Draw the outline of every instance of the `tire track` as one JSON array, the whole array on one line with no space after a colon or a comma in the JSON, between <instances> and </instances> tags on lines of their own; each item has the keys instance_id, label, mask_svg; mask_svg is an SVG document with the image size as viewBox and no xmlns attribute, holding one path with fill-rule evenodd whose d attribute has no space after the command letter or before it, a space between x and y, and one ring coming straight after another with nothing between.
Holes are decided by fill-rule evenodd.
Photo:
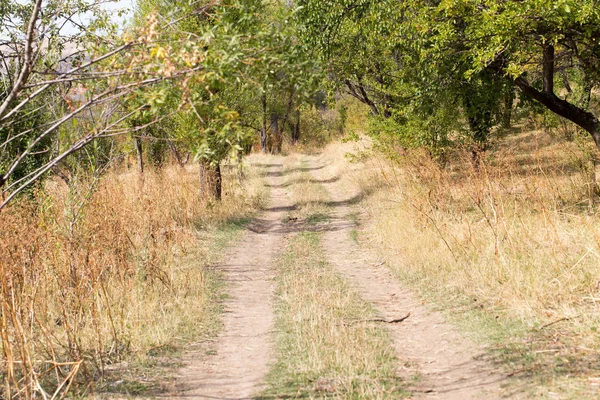
<instances>
[{"instance_id":1,"label":"tire track","mask_svg":"<svg viewBox=\"0 0 600 400\"><path fill-rule=\"evenodd\" d=\"M276 252L281 246L284 234L281 221L284 214L289 207L287 197L281 183L284 178L283 165L279 157L275 163L259 165L264 168L268 183L271 188L271 206L250 224L241 241L232 251L226 262L220 264L214 267L223 271L227 285L227 297L224 301L223 325L222 332L214 341L208 351L190 353L186 356L187 364L179 373L177 386L170 398L183 399L249 399L264 389L263 380L268 371L272 348L274 315L272 304L273 290L273 258Z\"/></svg>"},{"instance_id":2,"label":"tire track","mask_svg":"<svg viewBox=\"0 0 600 400\"><path fill-rule=\"evenodd\" d=\"M483 399L492 400L501 398L500 384L504 378L491 364L483 360L483 352L449 326L440 314L427 310L411 292L401 286L386 267L379 263L375 252L361 247L349 235L354 226L348 215L357 209L353 207L359 197L349 189L347 182L331 174L330 167L314 169L313 174L330 195L331 221L342 229L324 231L323 240L328 262L347 278L365 299L373 304L384 320L393 320L410 313L410 317L398 324L387 324L392 338L397 356L404 366L399 369L399 376L417 382L407 388L412 391L414 398L456 400ZM311 165L325 165L324 161L316 157L309 157Z\"/></svg>"}]
</instances>

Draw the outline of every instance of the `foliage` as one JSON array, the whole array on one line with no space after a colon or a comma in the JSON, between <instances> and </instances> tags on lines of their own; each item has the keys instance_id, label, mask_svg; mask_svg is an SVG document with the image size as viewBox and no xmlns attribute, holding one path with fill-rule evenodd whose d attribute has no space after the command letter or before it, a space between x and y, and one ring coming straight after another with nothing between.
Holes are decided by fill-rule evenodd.
<instances>
[{"instance_id":1,"label":"foliage","mask_svg":"<svg viewBox=\"0 0 600 400\"><path fill-rule=\"evenodd\" d=\"M538 0L518 1L490 1L454 0L435 2L418 0L405 2L358 0L335 0L324 2L313 0L300 0L302 10L299 14L305 39L315 47L327 62L337 88L341 88L369 106L375 116L389 120L379 124L395 127L402 142L418 146L448 142L431 140L438 136L436 123L430 131L430 119L439 119L440 114L450 118L444 125L469 134L470 140L479 147L484 149L492 127L498 123L500 112L512 106L512 94L515 86L520 88L524 97L530 97L554 112L574 122L589 132L600 146L599 120L588 109L591 88L598 85L598 62L600 58L600 46L597 41L599 11L593 0L551 2ZM554 93L567 92L565 101ZM422 125L417 129L400 127L415 124ZM457 119L464 127L456 126Z\"/></svg>"},{"instance_id":2,"label":"foliage","mask_svg":"<svg viewBox=\"0 0 600 400\"><path fill-rule=\"evenodd\" d=\"M36 139L35 130L46 123L51 117L45 112L38 112L38 106L44 102L37 98L36 101L24 108L17 114L15 119L12 124L8 125L0 126L0 157L0 171L8 170L13 162L15 157L24 152L32 143ZM51 138L48 137L32 146L32 151L33 155L18 165L6 183L11 185L19 181L38 168L42 165L45 164L55 150Z\"/></svg>"}]
</instances>

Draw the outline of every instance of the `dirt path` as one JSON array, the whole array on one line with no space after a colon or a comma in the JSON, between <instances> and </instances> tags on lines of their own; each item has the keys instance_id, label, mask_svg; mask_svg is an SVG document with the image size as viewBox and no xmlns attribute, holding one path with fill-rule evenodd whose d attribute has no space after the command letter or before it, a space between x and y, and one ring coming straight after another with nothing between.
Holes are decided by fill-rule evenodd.
<instances>
[{"instance_id":1,"label":"dirt path","mask_svg":"<svg viewBox=\"0 0 600 400\"><path fill-rule=\"evenodd\" d=\"M350 235L355 226L352 214L357 212L357 196L349 187L346 180L336 175L323 159L306 156L306 160L315 179L328 192L331 219L323 224L332 229L323 229L323 244L328 262L342 274L358 291L364 299L372 303L382 318L387 320L399 318L410 312L410 317L400 324L386 324L390 331L398 358L405 364L399 368L399 374L410 382L415 376L419 377L410 389L414 398L456 400L481 399L492 400L501 398L500 384L504 378L490 364L480 359L483 352L450 327L440 314L428 311L411 293L402 287L386 268L379 263L374 252L360 246ZM284 236L291 230L282 223L283 216L294 209L286 193L283 172L283 164L281 159L274 164L263 164L271 192L271 205L261 216L253 221L241 242L232 252L228 262L218 266L225 274L228 285L228 297L224 303L223 330L208 350L190 352L186 359L188 365L180 372L179 385L170 398L201 399L247 399L262 392L271 359L274 315L272 307L273 293L273 258L283 245Z\"/></svg>"},{"instance_id":2,"label":"dirt path","mask_svg":"<svg viewBox=\"0 0 600 400\"><path fill-rule=\"evenodd\" d=\"M388 324L398 358L406 363L404 370L399 372L408 379L416 375L420 377L413 387L409 387L415 398L455 400L482 399L491 400L501 398L500 387L503 376L488 363L479 359L483 352L451 328L440 314L431 312L421 305L414 295L402 287L386 268L379 263L374 252L361 247L349 234L355 227L349 215L358 208L352 206L358 199L344 180L334 174L324 161L316 157L306 157L312 167L325 165L325 168L314 169L313 175L327 191L331 199L331 224L335 224L338 229L326 230L323 236L323 244L329 262L356 287L364 299L371 302L385 320L397 319L410 313L410 317L400 324Z\"/></svg>"},{"instance_id":3,"label":"dirt path","mask_svg":"<svg viewBox=\"0 0 600 400\"><path fill-rule=\"evenodd\" d=\"M224 312L222 333L217 337L208 351L190 352L186 357L187 366L181 370L177 380L178 386L170 398L201 399L247 399L260 392L264 387L262 383L269 367L274 316L272 308L273 284L272 260L283 239L281 224L282 217L289 207L285 189L281 188L280 182L283 178L281 163L258 165L265 169L271 188L271 206L258 218L253 221L241 241L232 252L227 262L215 267L223 271L228 285L227 292L228 297L224 302Z\"/></svg>"}]
</instances>

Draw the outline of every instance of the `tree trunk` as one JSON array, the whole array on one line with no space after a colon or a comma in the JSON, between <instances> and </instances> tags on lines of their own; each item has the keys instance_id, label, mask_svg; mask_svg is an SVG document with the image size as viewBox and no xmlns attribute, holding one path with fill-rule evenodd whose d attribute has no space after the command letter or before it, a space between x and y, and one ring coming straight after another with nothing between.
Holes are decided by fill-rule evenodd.
<instances>
[{"instance_id":1,"label":"tree trunk","mask_svg":"<svg viewBox=\"0 0 600 400\"><path fill-rule=\"evenodd\" d=\"M373 115L378 115L380 114L379 110L374 102L369 98L368 94L362 84L360 77L359 77L357 85L353 83L349 80L345 80L344 82L348 88L351 95L363 103L368 105L371 109Z\"/></svg>"},{"instance_id":2,"label":"tree trunk","mask_svg":"<svg viewBox=\"0 0 600 400\"><path fill-rule=\"evenodd\" d=\"M300 140L301 126L300 118L301 116L299 107L296 112L296 121L292 126L292 131L291 135L292 137L292 141L295 145Z\"/></svg>"},{"instance_id":3,"label":"tree trunk","mask_svg":"<svg viewBox=\"0 0 600 400\"><path fill-rule=\"evenodd\" d=\"M185 166L184 160L183 160L179 151L176 146L173 142L169 140L168 143L169 147L179 166L182 168Z\"/></svg>"},{"instance_id":4,"label":"tree trunk","mask_svg":"<svg viewBox=\"0 0 600 400\"><path fill-rule=\"evenodd\" d=\"M297 142L300 141L301 135L301 113L299 109L298 108L296 119L297 117L295 133L296 140Z\"/></svg>"},{"instance_id":5,"label":"tree trunk","mask_svg":"<svg viewBox=\"0 0 600 400\"><path fill-rule=\"evenodd\" d=\"M236 154L237 162L237 171L238 183L241 185L245 177L245 175L243 165L243 149L239 149Z\"/></svg>"},{"instance_id":6,"label":"tree trunk","mask_svg":"<svg viewBox=\"0 0 600 400\"><path fill-rule=\"evenodd\" d=\"M573 93L572 87L571 86L569 82L568 76L565 70L561 70L560 73L563 83L564 86L567 91L567 95L566 95L565 99L570 95Z\"/></svg>"},{"instance_id":7,"label":"tree trunk","mask_svg":"<svg viewBox=\"0 0 600 400\"><path fill-rule=\"evenodd\" d=\"M592 137L598 149L600 149L600 122L593 114L566 101L559 98L553 93L548 93L540 91L531 86L524 78L520 77L514 81L524 93L541 103L553 112L573 122L588 132Z\"/></svg>"},{"instance_id":8,"label":"tree trunk","mask_svg":"<svg viewBox=\"0 0 600 400\"><path fill-rule=\"evenodd\" d=\"M207 196L206 187L207 189L208 183L208 179L207 162L203 160L201 161L200 162L200 197L204 200Z\"/></svg>"},{"instance_id":9,"label":"tree trunk","mask_svg":"<svg viewBox=\"0 0 600 400\"><path fill-rule=\"evenodd\" d=\"M264 90L261 98L262 112L262 125L260 135L260 141L261 151L266 154L267 151L267 133L268 135L267 128L267 101L266 92Z\"/></svg>"},{"instance_id":10,"label":"tree trunk","mask_svg":"<svg viewBox=\"0 0 600 400\"><path fill-rule=\"evenodd\" d=\"M216 200L220 201L222 198L222 179L221 168L220 163L214 166L214 195L216 199Z\"/></svg>"},{"instance_id":11,"label":"tree trunk","mask_svg":"<svg viewBox=\"0 0 600 400\"><path fill-rule=\"evenodd\" d=\"M524 75L519 77L514 80L515 84L520 88L523 93L537 101L556 114L573 122L588 132L592 137L597 148L600 149L600 122L595 115L578 106L560 98L554 93L554 87L553 82L555 70L554 65L555 57L554 53L555 49L552 45L545 44L542 46L543 64L542 62L543 69L542 73L543 87L541 91L534 87L526 80Z\"/></svg>"},{"instance_id":12,"label":"tree trunk","mask_svg":"<svg viewBox=\"0 0 600 400\"><path fill-rule=\"evenodd\" d=\"M504 103L504 108L502 118L502 127L506 129L511 128L512 113L515 97L515 92L514 87L510 86L507 90L505 94Z\"/></svg>"},{"instance_id":13,"label":"tree trunk","mask_svg":"<svg viewBox=\"0 0 600 400\"><path fill-rule=\"evenodd\" d=\"M138 137L134 137L134 144L136 149L137 159L138 170L140 174L143 174L144 170L143 150L142 143L141 139Z\"/></svg>"},{"instance_id":14,"label":"tree trunk","mask_svg":"<svg viewBox=\"0 0 600 400\"><path fill-rule=\"evenodd\" d=\"M491 110L486 109L480 104L476 104L475 96L468 90L465 94L463 101L472 138L473 141L471 150L472 154L472 163L475 170L478 170L481 163L482 155L486 150L492 118Z\"/></svg>"},{"instance_id":15,"label":"tree trunk","mask_svg":"<svg viewBox=\"0 0 600 400\"><path fill-rule=\"evenodd\" d=\"M202 199L213 198L220 201L222 197L222 178L220 164L213 165L206 161L201 161L200 166L200 191Z\"/></svg>"},{"instance_id":16,"label":"tree trunk","mask_svg":"<svg viewBox=\"0 0 600 400\"><path fill-rule=\"evenodd\" d=\"M270 120L271 120L270 125L271 137L273 138L271 152L277 154L281 153L283 138L283 133L280 129L279 122L279 116L276 114L272 114Z\"/></svg>"}]
</instances>

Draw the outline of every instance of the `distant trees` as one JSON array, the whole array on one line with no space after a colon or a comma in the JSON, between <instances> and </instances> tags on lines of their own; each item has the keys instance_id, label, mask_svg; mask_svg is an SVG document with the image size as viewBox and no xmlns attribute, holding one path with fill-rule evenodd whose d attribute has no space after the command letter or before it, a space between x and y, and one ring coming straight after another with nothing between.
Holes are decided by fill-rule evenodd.
<instances>
[{"instance_id":1,"label":"distant trees","mask_svg":"<svg viewBox=\"0 0 600 400\"><path fill-rule=\"evenodd\" d=\"M317 90L322 77L320 66L305 43L298 37L296 21L294 17L296 9L280 1L258 1L254 12L246 12L244 17L245 25L236 24L237 29L254 61L245 65L238 73L237 83L224 87L223 95L227 102L239 115L241 125L253 133L258 133L261 152L280 152L283 140L283 131L289 126L291 135L296 135L299 129L293 121L297 120L301 105L310 102Z\"/></svg>"},{"instance_id":2,"label":"distant trees","mask_svg":"<svg viewBox=\"0 0 600 400\"><path fill-rule=\"evenodd\" d=\"M179 2L163 2L156 0L139 0L136 18L136 29L144 29L148 15L165 22L165 27L158 35L161 40L168 40L169 47L161 46L166 60L187 53L200 44L202 69L186 77L183 85L171 83L170 88L157 96L161 100L160 115L173 114L169 119L175 128L168 139L189 149L201 165L201 185L203 193L211 193L217 199L221 197L221 163L233 154L240 158L257 138L263 151L280 152L285 125L299 112L298 108L305 99L310 98L318 82L318 69L314 59L309 57L306 47L297 39L292 17L295 10L277 1L269 2L260 0L244 1L213 1L205 4L200 12L197 3ZM152 88L144 96L158 92Z\"/></svg>"}]
</instances>

